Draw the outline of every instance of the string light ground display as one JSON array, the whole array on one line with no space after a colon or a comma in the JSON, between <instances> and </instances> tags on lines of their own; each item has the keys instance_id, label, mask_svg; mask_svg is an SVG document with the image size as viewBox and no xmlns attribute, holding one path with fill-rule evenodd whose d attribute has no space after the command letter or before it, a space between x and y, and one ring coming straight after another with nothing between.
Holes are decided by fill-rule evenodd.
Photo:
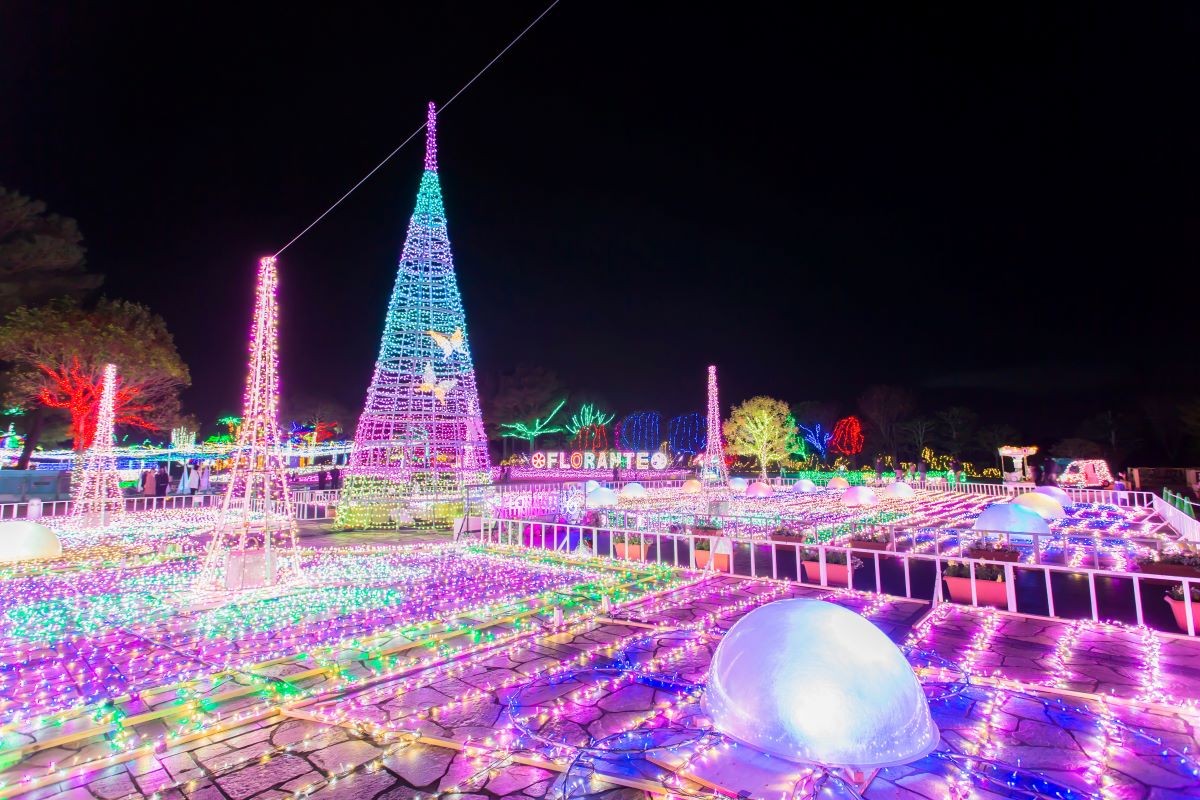
<instances>
[{"instance_id":1,"label":"string light ground display","mask_svg":"<svg viewBox=\"0 0 1200 800\"><path fill-rule=\"evenodd\" d=\"M78 788L92 796L254 796L281 786L284 796L476 796L530 799L620 796L851 800L855 798L1062 799L1194 796L1200 789L1195 736L1200 681L1187 665L1200 655L1200 643L1125 625L1015 617L846 590L828 590L564 556L523 546L330 549L305 556L311 585L275 601L252 598L214 608L179 608L196 566L186 559L77 574L74 587L39 573L0 582L0 725L0 798ZM704 712L715 654L738 621L791 597L835 606L891 639L918 680L933 722L944 734L931 754L909 753L904 764L876 769L793 761L727 737ZM795 723L836 734L850 715L831 713ZM848 695L877 677L869 673L826 676ZM799 707L823 702L803 686L789 688ZM806 651L822 650L821 641L805 641Z\"/></svg>"},{"instance_id":2,"label":"string light ground display","mask_svg":"<svg viewBox=\"0 0 1200 800\"><path fill-rule=\"evenodd\" d=\"M117 468L114 441L115 400L117 391L117 367L108 363L103 370L100 402L98 407L95 434L91 445L82 457L80 467L76 474L72 510L75 517L85 525L107 526L124 512L125 504Z\"/></svg>"},{"instance_id":3,"label":"string light ground display","mask_svg":"<svg viewBox=\"0 0 1200 800\"><path fill-rule=\"evenodd\" d=\"M431 103L428 110L425 163L415 208L409 224L387 313L379 354L358 424L343 493L337 512L337 527L344 529L443 525L462 512L463 486L490 481L490 462L462 302L456 279L438 173L435 106Z\"/></svg>"},{"instance_id":4,"label":"string light ground display","mask_svg":"<svg viewBox=\"0 0 1200 800\"><path fill-rule=\"evenodd\" d=\"M218 520L209 545L198 588L219 591L281 585L300 581L301 573L296 546L297 527L293 515L280 451L278 366L277 295L278 278L276 260L270 256L260 260L249 348L249 365L245 392L243 421L239 428L231 473Z\"/></svg>"}]
</instances>

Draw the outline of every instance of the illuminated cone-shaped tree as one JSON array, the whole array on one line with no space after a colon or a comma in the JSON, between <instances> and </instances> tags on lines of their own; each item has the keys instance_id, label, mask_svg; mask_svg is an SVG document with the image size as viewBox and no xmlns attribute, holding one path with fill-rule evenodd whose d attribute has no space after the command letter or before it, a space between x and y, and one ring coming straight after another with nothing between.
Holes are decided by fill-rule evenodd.
<instances>
[{"instance_id":1,"label":"illuminated cone-shaped tree","mask_svg":"<svg viewBox=\"0 0 1200 800\"><path fill-rule=\"evenodd\" d=\"M95 432L92 443L82 456L79 468L76 472L72 509L73 515L80 518L85 525L106 525L125 511L125 502L119 483L114 445L114 425L117 376L115 364L107 364L104 368Z\"/></svg>"},{"instance_id":2,"label":"illuminated cone-shaped tree","mask_svg":"<svg viewBox=\"0 0 1200 800\"><path fill-rule=\"evenodd\" d=\"M379 355L359 421L337 521L338 528L370 528L444 524L461 511L463 485L490 481L490 464L462 302L455 274L438 174L435 106L430 102L428 110L425 168L401 255L396 282L389 304Z\"/></svg>"},{"instance_id":3,"label":"illuminated cone-shaped tree","mask_svg":"<svg viewBox=\"0 0 1200 800\"><path fill-rule=\"evenodd\" d=\"M705 449L700 461L702 483L706 486L726 486L728 482L728 469L726 465L722 435L722 423L715 366L708 366L707 398L707 437Z\"/></svg>"},{"instance_id":4,"label":"illuminated cone-shaped tree","mask_svg":"<svg viewBox=\"0 0 1200 800\"><path fill-rule=\"evenodd\" d=\"M198 583L199 588L210 590L234 590L298 582L301 576L295 526L281 457L278 418L277 271L274 257L260 259L254 315L251 330L243 420L238 433L230 479Z\"/></svg>"}]
</instances>

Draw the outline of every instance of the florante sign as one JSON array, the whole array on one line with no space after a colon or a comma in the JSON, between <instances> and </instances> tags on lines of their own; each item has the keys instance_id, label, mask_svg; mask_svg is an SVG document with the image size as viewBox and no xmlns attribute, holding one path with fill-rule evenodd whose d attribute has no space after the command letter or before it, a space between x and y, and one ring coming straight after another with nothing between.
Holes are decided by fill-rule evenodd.
<instances>
[{"instance_id":1,"label":"florante sign","mask_svg":"<svg viewBox=\"0 0 1200 800\"><path fill-rule=\"evenodd\" d=\"M530 461L531 466L536 469L574 469L581 470L612 469L663 470L669 466L669 460L666 454L661 452L599 451L575 451L571 452L551 451L537 451L532 454Z\"/></svg>"}]
</instances>

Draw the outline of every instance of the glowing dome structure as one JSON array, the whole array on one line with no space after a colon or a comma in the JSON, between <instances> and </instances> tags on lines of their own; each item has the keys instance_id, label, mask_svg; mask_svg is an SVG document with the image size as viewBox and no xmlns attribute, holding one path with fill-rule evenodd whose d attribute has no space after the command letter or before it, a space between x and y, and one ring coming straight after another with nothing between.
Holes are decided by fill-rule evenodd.
<instances>
[{"instance_id":1,"label":"glowing dome structure","mask_svg":"<svg viewBox=\"0 0 1200 800\"><path fill-rule=\"evenodd\" d=\"M792 487L791 491L798 493L810 493L816 490L817 488L814 482L808 479L799 479Z\"/></svg>"},{"instance_id":2,"label":"glowing dome structure","mask_svg":"<svg viewBox=\"0 0 1200 800\"><path fill-rule=\"evenodd\" d=\"M624 485L620 491L620 496L626 498L643 498L647 495L647 491L641 483L637 482L632 482Z\"/></svg>"},{"instance_id":3,"label":"glowing dome structure","mask_svg":"<svg viewBox=\"0 0 1200 800\"><path fill-rule=\"evenodd\" d=\"M908 483L901 481L897 481L890 484L882 490L882 496L892 499L910 499L915 497L915 490Z\"/></svg>"},{"instance_id":4,"label":"glowing dome structure","mask_svg":"<svg viewBox=\"0 0 1200 800\"><path fill-rule=\"evenodd\" d=\"M862 506L875 505L878 501L874 490L869 487L863 486L856 486L845 489L840 497L842 504L850 506Z\"/></svg>"},{"instance_id":5,"label":"glowing dome structure","mask_svg":"<svg viewBox=\"0 0 1200 800\"><path fill-rule=\"evenodd\" d=\"M832 489L844 489L849 488L850 484L845 478L839 476L831 479L827 484L827 488Z\"/></svg>"},{"instance_id":6,"label":"glowing dome structure","mask_svg":"<svg viewBox=\"0 0 1200 800\"><path fill-rule=\"evenodd\" d=\"M748 486L748 481L744 478L736 477L729 480L729 488L736 492L744 492Z\"/></svg>"},{"instance_id":7,"label":"glowing dome structure","mask_svg":"<svg viewBox=\"0 0 1200 800\"><path fill-rule=\"evenodd\" d=\"M1046 521L1037 513L1025 507L1011 503L998 503L985 508L973 524L972 529L977 531L1000 532L1028 534L1049 534L1050 530Z\"/></svg>"},{"instance_id":8,"label":"glowing dome structure","mask_svg":"<svg viewBox=\"0 0 1200 800\"><path fill-rule=\"evenodd\" d=\"M1045 495L1055 500L1064 508L1070 505L1074 502L1069 494L1064 490L1056 486L1039 486L1033 490L1035 493Z\"/></svg>"},{"instance_id":9,"label":"glowing dome structure","mask_svg":"<svg viewBox=\"0 0 1200 800\"><path fill-rule=\"evenodd\" d=\"M617 493L610 488L599 487L586 494L586 506L590 508L597 508L612 507L617 505L618 499Z\"/></svg>"},{"instance_id":10,"label":"glowing dome structure","mask_svg":"<svg viewBox=\"0 0 1200 800\"><path fill-rule=\"evenodd\" d=\"M746 490L746 496L752 498L765 498L773 496L773 490L771 486L761 481L756 481L749 484Z\"/></svg>"},{"instance_id":11,"label":"glowing dome structure","mask_svg":"<svg viewBox=\"0 0 1200 800\"><path fill-rule=\"evenodd\" d=\"M1065 517L1066 513L1060 502L1052 497L1043 493L1035 492L1028 492L1015 498L1013 503L1033 511L1046 520L1060 519Z\"/></svg>"},{"instance_id":12,"label":"glowing dome structure","mask_svg":"<svg viewBox=\"0 0 1200 800\"><path fill-rule=\"evenodd\" d=\"M594 480L587 480L584 485L585 493L590 492L600 487L599 481Z\"/></svg>"},{"instance_id":13,"label":"glowing dome structure","mask_svg":"<svg viewBox=\"0 0 1200 800\"><path fill-rule=\"evenodd\" d=\"M895 644L872 623L847 608L819 600L796 598L769 603L740 618L722 639L712 659L703 704L716 730L736 741L787 760L867 769L907 763L925 756L937 746L941 737L931 718L926 696L910 665Z\"/></svg>"},{"instance_id":14,"label":"glowing dome structure","mask_svg":"<svg viewBox=\"0 0 1200 800\"><path fill-rule=\"evenodd\" d=\"M685 494L698 494L702 489L702 485L700 481L696 479L690 479L681 484L681 492Z\"/></svg>"},{"instance_id":15,"label":"glowing dome structure","mask_svg":"<svg viewBox=\"0 0 1200 800\"><path fill-rule=\"evenodd\" d=\"M57 536L49 527L27 520L0 522L0 563L46 558L54 558L62 555L62 546Z\"/></svg>"}]
</instances>

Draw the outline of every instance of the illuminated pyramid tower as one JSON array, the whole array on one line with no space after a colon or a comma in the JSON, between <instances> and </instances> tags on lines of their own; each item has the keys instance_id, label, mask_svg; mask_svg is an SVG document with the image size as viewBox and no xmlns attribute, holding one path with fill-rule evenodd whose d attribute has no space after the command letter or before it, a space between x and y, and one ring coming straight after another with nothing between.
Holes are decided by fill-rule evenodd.
<instances>
[{"instance_id":1,"label":"illuminated pyramid tower","mask_svg":"<svg viewBox=\"0 0 1200 800\"><path fill-rule=\"evenodd\" d=\"M87 526L106 526L116 517L124 513L125 502L119 483L114 445L114 426L117 377L115 364L106 364L103 373L101 395L94 437L90 446L83 455L80 469L76 472L73 496L72 514Z\"/></svg>"},{"instance_id":2,"label":"illuminated pyramid tower","mask_svg":"<svg viewBox=\"0 0 1200 800\"><path fill-rule=\"evenodd\" d=\"M281 456L278 418L277 271L274 257L260 259L254 316L251 329L249 363L242 424L238 434L229 483L196 588L218 591L247 589L300 582L301 576L296 534L297 528L290 504Z\"/></svg>"},{"instance_id":3,"label":"illuminated pyramid tower","mask_svg":"<svg viewBox=\"0 0 1200 800\"><path fill-rule=\"evenodd\" d=\"M702 484L706 487L714 486L725 487L729 479L723 446L722 427L716 372L716 366L709 366L707 388L707 438L705 450L700 459L701 475Z\"/></svg>"},{"instance_id":4,"label":"illuminated pyramid tower","mask_svg":"<svg viewBox=\"0 0 1200 800\"><path fill-rule=\"evenodd\" d=\"M425 168L401 255L396 282L389 303L380 350L358 426L337 520L338 528L377 528L444 525L461 512L463 486L490 480L490 463L462 303L455 274L437 168L436 109L430 102L426 132Z\"/></svg>"}]
</instances>

